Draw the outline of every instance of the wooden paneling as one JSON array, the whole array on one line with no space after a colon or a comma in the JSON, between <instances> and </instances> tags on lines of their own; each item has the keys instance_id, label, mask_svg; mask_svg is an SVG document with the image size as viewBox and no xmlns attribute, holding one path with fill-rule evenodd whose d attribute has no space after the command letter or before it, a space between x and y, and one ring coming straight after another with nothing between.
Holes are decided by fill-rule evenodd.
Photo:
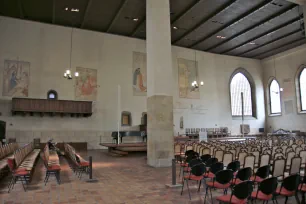
<instances>
[{"instance_id":1,"label":"wooden paneling","mask_svg":"<svg viewBox=\"0 0 306 204\"><path fill-rule=\"evenodd\" d=\"M67 114L76 114L86 116L90 116L92 113L92 102L90 101L81 101L59 100L39 99L17 98L13 98L12 101L12 113L15 114L19 112L24 113L32 113L30 114L37 113L49 113L56 114L54 113Z\"/></svg>"}]
</instances>

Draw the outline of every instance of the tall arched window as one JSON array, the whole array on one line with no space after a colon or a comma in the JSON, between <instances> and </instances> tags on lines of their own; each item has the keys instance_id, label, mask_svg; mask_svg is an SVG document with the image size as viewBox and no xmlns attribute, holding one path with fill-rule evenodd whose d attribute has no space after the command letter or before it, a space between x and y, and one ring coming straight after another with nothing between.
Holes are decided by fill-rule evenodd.
<instances>
[{"instance_id":1,"label":"tall arched window","mask_svg":"<svg viewBox=\"0 0 306 204\"><path fill-rule=\"evenodd\" d=\"M306 111L306 68L303 68L301 72L300 71L299 81L299 85L300 99L301 107L301 111Z\"/></svg>"},{"instance_id":2,"label":"tall arched window","mask_svg":"<svg viewBox=\"0 0 306 204\"><path fill-rule=\"evenodd\" d=\"M246 77L247 72L246 71L242 69L237 69L232 76L230 83L230 87L231 103L232 116L242 116L242 108L241 93L243 93L243 98L244 116L255 116L254 111L255 110L253 100L252 102L254 92L253 89L253 83L250 83L249 78L250 80L250 77Z\"/></svg>"},{"instance_id":3,"label":"tall arched window","mask_svg":"<svg viewBox=\"0 0 306 204\"><path fill-rule=\"evenodd\" d=\"M275 80L277 79L273 79L270 83L269 87L270 103L270 113L273 114L277 114L281 113L281 109L280 92L280 88L279 83Z\"/></svg>"}]
</instances>

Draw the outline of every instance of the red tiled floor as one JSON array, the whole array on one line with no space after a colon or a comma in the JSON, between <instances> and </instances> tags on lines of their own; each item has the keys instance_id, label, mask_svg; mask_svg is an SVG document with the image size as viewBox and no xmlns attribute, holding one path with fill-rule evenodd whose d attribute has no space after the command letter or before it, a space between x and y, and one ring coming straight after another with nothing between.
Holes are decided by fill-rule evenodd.
<instances>
[{"instance_id":1,"label":"red tiled floor","mask_svg":"<svg viewBox=\"0 0 306 204\"><path fill-rule=\"evenodd\" d=\"M61 185L57 185L54 177L50 177L49 183L45 187L43 182L44 178L44 169L41 159L37 164L32 182L28 187L28 191L24 192L21 185L17 183L10 194L7 193L7 185L9 180L8 176L0 181L0 203L15 204L19 203L26 204L39 204L43 203L54 204L56 203L61 204L86 204L96 203L107 204L182 204L190 203L194 204L203 203L204 193L203 186L198 194L197 189L197 184L189 181L191 190L192 200L189 202L187 187L181 197L180 192L181 189L174 189L166 188L165 184L171 184L171 168L157 168L149 167L146 163L146 154L142 153L132 153L125 157L114 157L110 156L104 151L96 151L90 151L86 154L82 154L86 159L88 155L93 156L94 168L93 177L99 180L97 183L88 183L84 181L89 177L85 174L81 180L78 179L69 167L65 158L61 157ZM222 191L213 190L214 203L217 203L214 197L221 195ZM295 198L290 198L287 204L292 204L296 203ZM284 203L284 199L278 198L279 204ZM210 199L205 203L210 203ZM178 173L179 167L176 168Z\"/></svg>"}]
</instances>

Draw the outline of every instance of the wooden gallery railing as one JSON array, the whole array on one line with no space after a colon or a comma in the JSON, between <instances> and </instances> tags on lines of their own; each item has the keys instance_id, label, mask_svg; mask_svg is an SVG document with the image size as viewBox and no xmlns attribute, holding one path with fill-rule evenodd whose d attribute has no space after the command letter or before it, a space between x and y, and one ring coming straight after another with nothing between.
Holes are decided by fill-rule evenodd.
<instances>
[{"instance_id":1,"label":"wooden gallery railing","mask_svg":"<svg viewBox=\"0 0 306 204\"><path fill-rule=\"evenodd\" d=\"M42 99L20 98L13 98L12 101L12 114L14 115L20 113L24 115L28 113L32 116L35 113L37 113L44 117L44 114L49 114L50 116L54 116L55 114L59 114L63 116L67 114L71 115L71 117L75 116L80 117L78 116L88 117L92 115L92 102L90 101L80 101L64 100Z\"/></svg>"}]
</instances>

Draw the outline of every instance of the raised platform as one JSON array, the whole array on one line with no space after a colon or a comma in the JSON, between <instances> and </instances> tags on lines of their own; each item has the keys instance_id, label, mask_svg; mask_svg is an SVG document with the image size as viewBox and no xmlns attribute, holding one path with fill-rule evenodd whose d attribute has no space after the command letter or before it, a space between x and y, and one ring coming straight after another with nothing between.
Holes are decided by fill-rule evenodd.
<instances>
[{"instance_id":1,"label":"raised platform","mask_svg":"<svg viewBox=\"0 0 306 204\"><path fill-rule=\"evenodd\" d=\"M108 148L109 153L122 156L128 154L128 152L143 151L147 151L147 143L123 143L119 144L113 143L100 143L101 146L109 147Z\"/></svg>"}]
</instances>

